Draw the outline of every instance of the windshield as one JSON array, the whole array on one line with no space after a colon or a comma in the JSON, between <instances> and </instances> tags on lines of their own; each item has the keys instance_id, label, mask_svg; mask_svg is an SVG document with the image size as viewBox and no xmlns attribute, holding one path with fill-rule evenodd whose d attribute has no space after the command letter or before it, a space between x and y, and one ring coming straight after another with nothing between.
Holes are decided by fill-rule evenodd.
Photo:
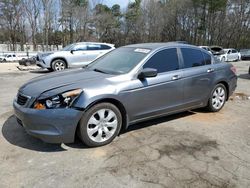
<instances>
[{"instance_id":1,"label":"windshield","mask_svg":"<svg viewBox=\"0 0 250 188\"><path fill-rule=\"evenodd\" d=\"M92 63L89 65L89 69L96 71L105 73L110 74L123 74L127 73L133 69L143 58L147 56L150 51L149 49L134 48L126 47L123 47L116 49L96 60Z\"/></svg>"},{"instance_id":2,"label":"windshield","mask_svg":"<svg viewBox=\"0 0 250 188\"><path fill-rule=\"evenodd\" d=\"M74 45L75 44L71 44L66 46L60 51L70 51Z\"/></svg>"}]
</instances>

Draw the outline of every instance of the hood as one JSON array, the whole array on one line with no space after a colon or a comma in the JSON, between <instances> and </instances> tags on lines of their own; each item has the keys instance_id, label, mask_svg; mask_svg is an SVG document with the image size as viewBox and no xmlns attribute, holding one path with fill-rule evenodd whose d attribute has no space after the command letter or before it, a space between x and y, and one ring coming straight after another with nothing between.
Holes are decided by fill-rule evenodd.
<instances>
[{"instance_id":1,"label":"hood","mask_svg":"<svg viewBox=\"0 0 250 188\"><path fill-rule=\"evenodd\" d=\"M105 74L89 70L79 69L75 70L71 70L63 71L56 73L50 73L46 75L35 78L31 80L22 86L19 90L20 93L33 97L37 97L41 95L41 94L49 91L52 90L60 88L65 87L65 91L70 88L75 89L80 88L84 89L84 87L91 86L99 84L103 82L108 82L107 78L114 76L114 75Z\"/></svg>"},{"instance_id":2,"label":"hood","mask_svg":"<svg viewBox=\"0 0 250 188\"><path fill-rule=\"evenodd\" d=\"M224 54L224 51L222 47L217 46L214 46L210 47L210 48L213 55L220 55Z\"/></svg>"}]
</instances>

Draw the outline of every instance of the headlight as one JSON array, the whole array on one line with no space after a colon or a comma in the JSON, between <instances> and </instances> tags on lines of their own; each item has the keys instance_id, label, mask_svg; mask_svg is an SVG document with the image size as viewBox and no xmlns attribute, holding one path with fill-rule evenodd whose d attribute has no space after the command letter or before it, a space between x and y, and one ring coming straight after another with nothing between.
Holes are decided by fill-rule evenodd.
<instances>
[{"instance_id":1,"label":"headlight","mask_svg":"<svg viewBox=\"0 0 250 188\"><path fill-rule=\"evenodd\" d=\"M34 108L37 109L47 109L62 108L66 108L70 107L77 97L82 93L82 89L78 89L70 91L64 93L53 96L46 99L38 100L34 103Z\"/></svg>"}]
</instances>

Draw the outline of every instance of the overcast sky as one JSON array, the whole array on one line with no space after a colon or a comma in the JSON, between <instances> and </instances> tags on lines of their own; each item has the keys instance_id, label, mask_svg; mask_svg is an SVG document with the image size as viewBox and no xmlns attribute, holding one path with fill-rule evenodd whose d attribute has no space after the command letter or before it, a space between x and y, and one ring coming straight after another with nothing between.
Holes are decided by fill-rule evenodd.
<instances>
[{"instance_id":1,"label":"overcast sky","mask_svg":"<svg viewBox=\"0 0 250 188\"><path fill-rule=\"evenodd\" d=\"M102 2L106 4L110 7L113 6L115 4L119 4L120 5L122 9L127 7L127 6L129 2L133 2L135 0L105 0Z\"/></svg>"}]
</instances>

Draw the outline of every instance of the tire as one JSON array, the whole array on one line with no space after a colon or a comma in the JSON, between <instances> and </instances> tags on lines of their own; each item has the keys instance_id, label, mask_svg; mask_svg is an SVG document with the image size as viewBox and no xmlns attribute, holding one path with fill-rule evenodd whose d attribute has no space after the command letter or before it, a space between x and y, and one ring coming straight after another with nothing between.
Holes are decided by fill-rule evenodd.
<instances>
[{"instance_id":1,"label":"tire","mask_svg":"<svg viewBox=\"0 0 250 188\"><path fill-rule=\"evenodd\" d=\"M85 112L79 123L78 135L85 145L92 147L102 146L110 143L119 133L121 129L122 123L122 117L121 113L118 108L114 105L110 103L100 103L95 105Z\"/></svg>"},{"instance_id":2,"label":"tire","mask_svg":"<svg viewBox=\"0 0 250 188\"><path fill-rule=\"evenodd\" d=\"M212 91L210 95L210 97L208 103L207 109L211 112L216 112L220 111L223 107L226 101L227 97L227 91L226 87L222 84L217 84Z\"/></svg>"},{"instance_id":3,"label":"tire","mask_svg":"<svg viewBox=\"0 0 250 188\"><path fill-rule=\"evenodd\" d=\"M223 62L227 62L226 61L225 57L222 57L221 61Z\"/></svg>"},{"instance_id":4,"label":"tire","mask_svg":"<svg viewBox=\"0 0 250 188\"><path fill-rule=\"evenodd\" d=\"M66 66L66 62L64 60L60 59L57 59L53 61L52 64L52 69L55 71L61 71L66 69L67 67Z\"/></svg>"}]
</instances>

